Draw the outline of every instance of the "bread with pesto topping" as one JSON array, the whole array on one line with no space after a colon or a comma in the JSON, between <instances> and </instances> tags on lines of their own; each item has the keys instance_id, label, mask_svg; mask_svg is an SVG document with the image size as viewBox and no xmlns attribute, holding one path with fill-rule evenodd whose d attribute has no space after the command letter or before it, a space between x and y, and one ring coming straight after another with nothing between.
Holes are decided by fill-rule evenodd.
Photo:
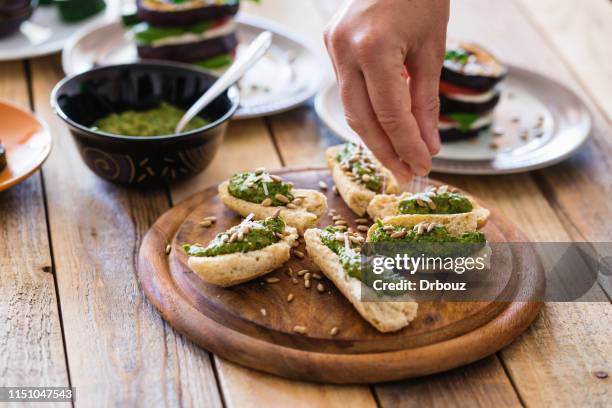
<instances>
[{"instance_id":1,"label":"bread with pesto topping","mask_svg":"<svg viewBox=\"0 0 612 408\"><path fill-rule=\"evenodd\" d=\"M409 325L416 317L419 303L411 301L394 302L389 300L372 302L362 300L362 290L372 290L356 278L351 276L345 271L340 262L339 256L335 253L321 241L321 230L312 228L306 231L304 236L308 253L311 259L334 284L355 308L360 315L370 324L380 332L390 332L397 331Z\"/></svg>"},{"instance_id":2,"label":"bread with pesto topping","mask_svg":"<svg viewBox=\"0 0 612 408\"><path fill-rule=\"evenodd\" d=\"M397 194L399 190L398 184L395 178L391 172L379 163L377 159L360 145L348 143L328 148L326 152L326 160L338 192L349 208L359 216L364 216L371 200L379 193L390 194ZM363 181L364 174L358 177L358 171L350 164L350 160L339 161L338 156L346 155L347 149L354 149L356 157L365 157L368 163L371 163L374 169L372 173L377 180L380 179L379 183L370 186L375 187L375 191L367 187L369 181ZM369 173L366 177L372 178Z\"/></svg>"},{"instance_id":3,"label":"bread with pesto topping","mask_svg":"<svg viewBox=\"0 0 612 408\"><path fill-rule=\"evenodd\" d=\"M401 227L411 228L418 224L425 223L440 224L444 226L451 235L458 236L465 232L477 231L477 219L474 213L469 213L465 213L449 215L429 214L405 214L386 217L382 219L382 223L386 225L403 226ZM369 228L367 235L367 241L370 241L373 233L377 227L376 223Z\"/></svg>"},{"instance_id":4,"label":"bread with pesto topping","mask_svg":"<svg viewBox=\"0 0 612 408\"><path fill-rule=\"evenodd\" d=\"M286 206L265 206L260 203L251 202L234 196L229 192L229 181L225 181L219 185L218 189L219 197L223 204L227 207L241 215L246 216L252 213L257 220L264 219L274 214L280 208L280 215L287 224L297 229L298 233L302 235L306 229L313 227L317 224L319 219L327 212L327 198L321 193L315 190L303 189L292 189L291 191L294 197L302 198L301 203L294 208L289 208Z\"/></svg>"},{"instance_id":5,"label":"bread with pesto topping","mask_svg":"<svg viewBox=\"0 0 612 408\"><path fill-rule=\"evenodd\" d=\"M245 252L237 252L211 256L189 256L188 265L204 282L223 287L233 286L262 276L282 266L290 257L290 251L294 242L299 238L295 228L285 225L281 238L276 242L259 249Z\"/></svg>"},{"instance_id":6,"label":"bread with pesto topping","mask_svg":"<svg viewBox=\"0 0 612 408\"><path fill-rule=\"evenodd\" d=\"M387 217L399 215L420 215L418 214L401 214L399 207L400 202L411 197L411 193L406 192L399 195L380 194L373 198L368 207L367 210L368 215L373 219L383 219ZM490 214L489 210L483 207L471 196L462 193L461 195L471 202L472 208L471 214L472 212L475 216L477 221L477 228L481 228L485 226L488 220ZM455 216L460 214L426 214L436 218L446 218Z\"/></svg>"}]
</instances>

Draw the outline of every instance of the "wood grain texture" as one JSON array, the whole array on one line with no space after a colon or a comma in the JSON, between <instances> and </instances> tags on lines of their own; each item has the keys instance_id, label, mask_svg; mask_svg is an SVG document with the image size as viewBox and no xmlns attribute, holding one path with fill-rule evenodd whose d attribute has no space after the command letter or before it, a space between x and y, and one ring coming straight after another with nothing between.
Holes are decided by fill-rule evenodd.
<instances>
[{"instance_id":1,"label":"wood grain texture","mask_svg":"<svg viewBox=\"0 0 612 408\"><path fill-rule=\"evenodd\" d=\"M531 20L573 73L575 78L595 100L608 120L612 120L612 82L610 78L612 71L612 50L607 40L612 37L612 7L608 1L589 1L577 4L571 0L544 0L538 1L516 0Z\"/></svg>"},{"instance_id":2,"label":"wood grain texture","mask_svg":"<svg viewBox=\"0 0 612 408\"><path fill-rule=\"evenodd\" d=\"M68 386L69 382L62 340L62 335L55 290L51 256L46 225L43 193L40 174L36 174L21 184L0 193L0 386ZM0 97L29 108L29 100L24 65L20 62L2 62L0 66Z\"/></svg>"},{"instance_id":3,"label":"wood grain texture","mask_svg":"<svg viewBox=\"0 0 612 408\"><path fill-rule=\"evenodd\" d=\"M145 300L136 279L134 267L141 237L158 215L169 207L165 191L146 191L128 190L109 184L98 178L85 167L65 126L50 109L48 102L50 90L62 75L58 58L42 58L32 62L34 104L36 112L48 121L54 132L56 146L45 168L45 182L54 255L72 385L78 389L79 403L85 406L139 405L146 406L174 406L178 405L221 406L209 356L167 327L159 316Z\"/></svg>"}]
</instances>

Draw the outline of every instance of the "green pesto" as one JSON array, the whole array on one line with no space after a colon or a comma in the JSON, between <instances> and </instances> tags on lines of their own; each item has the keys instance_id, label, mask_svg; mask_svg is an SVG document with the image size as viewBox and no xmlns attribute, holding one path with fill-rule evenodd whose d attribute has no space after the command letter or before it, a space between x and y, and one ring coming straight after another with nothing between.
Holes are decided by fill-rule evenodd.
<instances>
[{"instance_id":1,"label":"green pesto","mask_svg":"<svg viewBox=\"0 0 612 408\"><path fill-rule=\"evenodd\" d=\"M458 62L460 64L465 65L468 61L469 55L471 54L466 51L462 49L453 49L446 51L444 59L446 60Z\"/></svg>"},{"instance_id":2,"label":"green pesto","mask_svg":"<svg viewBox=\"0 0 612 408\"><path fill-rule=\"evenodd\" d=\"M363 160L359 160L352 162L348 161L357 153L359 148L357 144L351 142L345 144L342 150L337 154L336 159L339 163L345 162L349 167L351 172L359 177L359 182L365 186L369 190L376 192L381 192L382 188L382 177L374 171L369 168L365 167L365 164ZM370 176L370 180L366 182L362 181L362 176L366 174Z\"/></svg>"},{"instance_id":3,"label":"green pesto","mask_svg":"<svg viewBox=\"0 0 612 408\"><path fill-rule=\"evenodd\" d=\"M267 198L272 199L272 206L284 206L287 204L275 198L275 194L281 194L288 198L289 202L293 201L294 197L291 192L292 188L291 184L282 181L278 182L272 181L266 173L258 175L254 172L243 172L234 174L229 181L228 191L234 197L255 203L262 203ZM264 181L266 178L271 181ZM268 195L265 193L267 188ZM266 184L265 190L263 185Z\"/></svg>"},{"instance_id":4,"label":"green pesto","mask_svg":"<svg viewBox=\"0 0 612 408\"><path fill-rule=\"evenodd\" d=\"M250 232L244 235L243 241L225 242L224 235L228 237L238 228L235 227L225 232L217 234L213 240L205 247L198 245L192 245L186 244L182 247L189 256L200 257L212 257L226 254L241 253L253 251L261 249L278 242L280 240L275 233L282 233L285 228L285 224L281 218L272 218L261 221L251 221L247 223L251 228Z\"/></svg>"},{"instance_id":5,"label":"green pesto","mask_svg":"<svg viewBox=\"0 0 612 408\"><path fill-rule=\"evenodd\" d=\"M174 134L175 127L186 111L162 101L158 108L142 111L137 111L131 110L119 113L115 113L98 120L91 129L118 135L129 136L144 136L142 137L169 135ZM206 126L208 122L202 118L197 116L186 125L183 132L185 132Z\"/></svg>"},{"instance_id":6,"label":"green pesto","mask_svg":"<svg viewBox=\"0 0 612 408\"><path fill-rule=\"evenodd\" d=\"M340 263L345 271L350 276L363 281L361 266L361 255L354 251L347 251L345 245L346 245L344 241L339 241L335 238L337 233L344 233L339 229L332 226L328 226L321 231L321 242L339 257ZM359 245L349 241L352 248Z\"/></svg>"},{"instance_id":7,"label":"green pesto","mask_svg":"<svg viewBox=\"0 0 612 408\"><path fill-rule=\"evenodd\" d=\"M406 231L406 235L401 238L392 238L389 233L383 230L384 224L378 220L376 229L375 229L370 241L373 243L387 242L396 243L400 242L413 243L463 243L478 244L486 242L484 234L477 231L464 232L459 236L455 236L450 233L444 225L436 225L430 232L426 232L419 234L411 228L407 228L402 226L396 226L392 232L401 231Z\"/></svg>"},{"instance_id":8,"label":"green pesto","mask_svg":"<svg viewBox=\"0 0 612 408\"><path fill-rule=\"evenodd\" d=\"M448 192L438 193L433 197L426 196L422 193L417 194L399 202L399 210L401 214L455 214L471 212L474 209L472 203L464 196L460 194L446 191ZM423 207L418 205L417 199L424 200L431 199L435 205L435 209L431 209L429 206Z\"/></svg>"}]
</instances>

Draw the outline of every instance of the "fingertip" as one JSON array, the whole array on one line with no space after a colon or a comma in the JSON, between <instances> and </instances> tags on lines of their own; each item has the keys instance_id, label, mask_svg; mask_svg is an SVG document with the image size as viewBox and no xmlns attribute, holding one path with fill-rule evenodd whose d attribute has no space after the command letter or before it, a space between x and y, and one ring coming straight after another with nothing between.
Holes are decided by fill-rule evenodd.
<instances>
[{"instance_id":1,"label":"fingertip","mask_svg":"<svg viewBox=\"0 0 612 408\"><path fill-rule=\"evenodd\" d=\"M430 151L432 155L435 155L439 153L441 146L441 142L440 135L438 129L435 129L433 133L430 145Z\"/></svg>"}]
</instances>

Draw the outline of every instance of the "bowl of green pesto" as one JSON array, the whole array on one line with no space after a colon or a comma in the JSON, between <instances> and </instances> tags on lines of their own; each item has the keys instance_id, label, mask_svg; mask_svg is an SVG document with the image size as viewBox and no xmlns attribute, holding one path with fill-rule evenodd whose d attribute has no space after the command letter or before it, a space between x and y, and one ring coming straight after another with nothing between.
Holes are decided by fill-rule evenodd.
<instances>
[{"instance_id":1,"label":"bowl of green pesto","mask_svg":"<svg viewBox=\"0 0 612 408\"><path fill-rule=\"evenodd\" d=\"M174 128L187 109L215 82L215 77L185 64L165 62L140 62L135 63L100 67L68 77L58 83L51 94L51 104L57 114L67 125L75 141L83 161L98 176L117 184L140 186L155 184L164 184L192 176L204 170L212 160L226 132L227 124L239 105L239 95L235 86L229 89L192 120L181 133L175 133Z\"/></svg>"}]
</instances>

